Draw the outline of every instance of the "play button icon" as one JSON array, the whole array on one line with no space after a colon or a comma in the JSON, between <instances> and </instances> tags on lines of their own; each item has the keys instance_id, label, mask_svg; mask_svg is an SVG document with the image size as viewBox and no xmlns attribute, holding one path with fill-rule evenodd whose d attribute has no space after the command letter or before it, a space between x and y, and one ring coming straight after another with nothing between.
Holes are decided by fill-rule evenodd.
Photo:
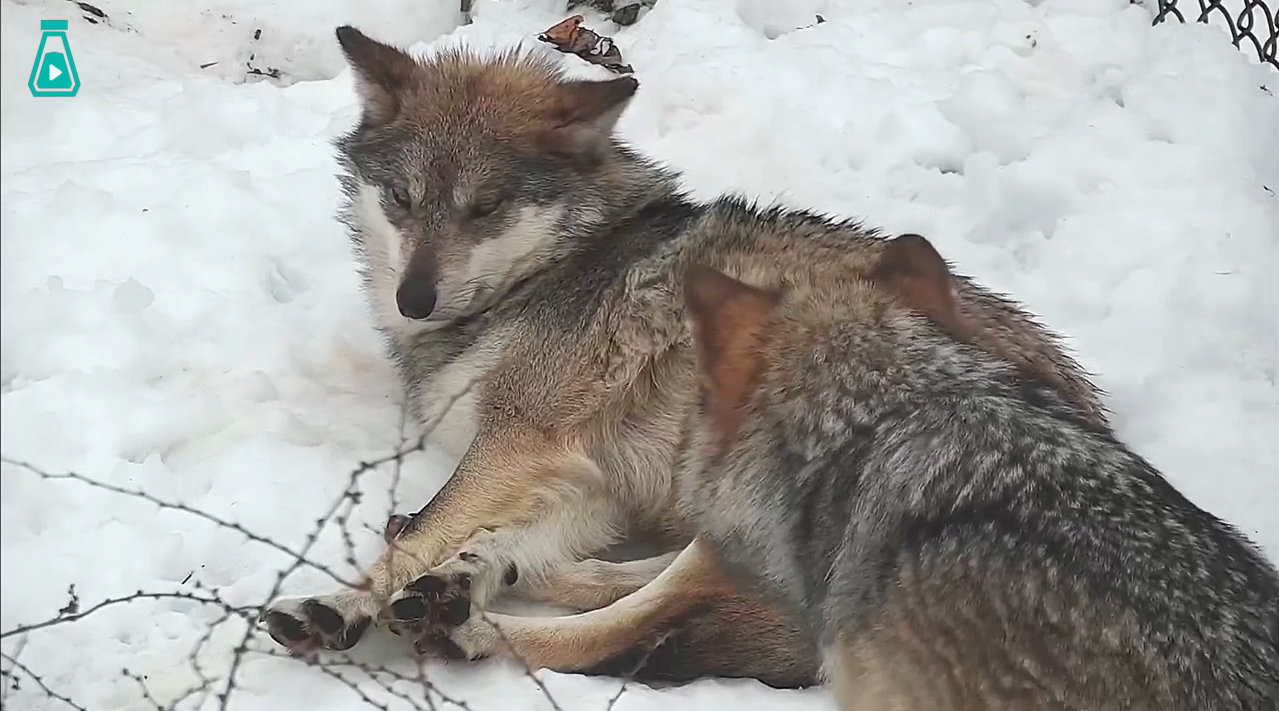
<instances>
[{"instance_id":1,"label":"play button icon","mask_svg":"<svg viewBox=\"0 0 1279 711\"><path fill-rule=\"evenodd\" d=\"M72 85L72 78L68 71L64 53L50 52L43 57L40 79L36 82L40 89L57 91L70 89Z\"/></svg>"}]
</instances>

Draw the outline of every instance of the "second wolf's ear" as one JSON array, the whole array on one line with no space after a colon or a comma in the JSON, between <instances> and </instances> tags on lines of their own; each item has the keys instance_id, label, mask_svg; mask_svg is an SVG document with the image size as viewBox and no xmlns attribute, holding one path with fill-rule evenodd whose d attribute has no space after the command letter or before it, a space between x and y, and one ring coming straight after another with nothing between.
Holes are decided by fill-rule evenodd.
<instances>
[{"instance_id":1,"label":"second wolf's ear","mask_svg":"<svg viewBox=\"0 0 1279 711\"><path fill-rule=\"evenodd\" d=\"M401 49L373 40L352 26L343 26L336 29L336 36L343 52L354 71L357 91L362 99L364 124L371 126L382 125L394 119L400 109L400 92L408 86L417 68L417 62Z\"/></svg>"},{"instance_id":2,"label":"second wolf's ear","mask_svg":"<svg viewBox=\"0 0 1279 711\"><path fill-rule=\"evenodd\" d=\"M614 127L638 87L638 81L630 76L604 81L566 81L557 85L549 116L551 126L544 135L544 145L550 152L577 157L596 157L603 154L609 147Z\"/></svg>"},{"instance_id":3,"label":"second wolf's ear","mask_svg":"<svg viewBox=\"0 0 1279 711\"><path fill-rule=\"evenodd\" d=\"M927 239L917 234L904 234L889 241L882 252L879 262L870 275L872 282L894 294L903 304L927 317L938 326L955 336L962 336L967 330L958 308L949 266Z\"/></svg>"},{"instance_id":4,"label":"second wolf's ear","mask_svg":"<svg viewBox=\"0 0 1279 711\"><path fill-rule=\"evenodd\" d=\"M750 286L707 267L691 266L684 275L685 300L692 320L701 376L710 397L711 416L722 445L735 435L744 415L742 408L749 398L763 365L761 349L765 336L765 328L780 298L778 293Z\"/></svg>"}]
</instances>

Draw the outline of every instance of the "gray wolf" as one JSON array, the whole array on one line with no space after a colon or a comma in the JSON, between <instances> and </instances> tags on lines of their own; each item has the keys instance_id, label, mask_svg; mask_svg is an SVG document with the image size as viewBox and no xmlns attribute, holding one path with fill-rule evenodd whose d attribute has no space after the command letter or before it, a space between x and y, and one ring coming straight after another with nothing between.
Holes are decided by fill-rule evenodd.
<instances>
[{"instance_id":1,"label":"gray wolf","mask_svg":"<svg viewBox=\"0 0 1279 711\"><path fill-rule=\"evenodd\" d=\"M780 287L801 279L820 279L834 289L881 268L887 239L872 228L799 210L756 207L732 196L702 204L680 192L677 174L642 157L614 137L614 126L639 85L631 76L604 81L568 80L546 58L509 51L488 59L457 49L418 59L345 26L336 35L354 71L362 112L358 126L337 143L346 198L342 218L348 226L368 302L419 421L440 423L432 438L461 457L450 480L409 523L399 523L383 555L366 570L366 588L274 601L263 614L273 638L295 650L350 648L374 621L425 645L443 639L466 657L484 656L496 648L487 620L500 620L512 650L534 666L669 679L714 675L754 677L778 686L810 684L818 678L818 656L797 625L770 603L742 594L717 572L681 578L668 567L696 532L689 517L676 507L688 431L696 411L697 371L683 297L683 270L693 262L715 266L732 261L753 284ZM1054 387L1098 428L1107 427L1099 392L1051 334L1019 306L962 276L952 276L957 309L964 317L946 325L955 337ZM565 618L502 616L487 612L496 595L508 593L583 611ZM618 541L639 539L666 551L650 558L610 563L602 553Z\"/></svg>"},{"instance_id":2,"label":"gray wolf","mask_svg":"<svg viewBox=\"0 0 1279 711\"><path fill-rule=\"evenodd\" d=\"M699 525L698 543L736 579L788 608L822 650L823 668L843 709L1279 709L1279 574L1238 531L1183 498L1148 462L1087 420L1058 392L947 332L946 325L958 321L947 264L921 235L893 239L882 258L888 266L835 289L820 279L797 279L784 289L759 288L712 269L691 267L685 285L702 375L702 398L681 480L681 505ZM722 268L751 279L750 268L730 259Z\"/></svg>"}]
</instances>

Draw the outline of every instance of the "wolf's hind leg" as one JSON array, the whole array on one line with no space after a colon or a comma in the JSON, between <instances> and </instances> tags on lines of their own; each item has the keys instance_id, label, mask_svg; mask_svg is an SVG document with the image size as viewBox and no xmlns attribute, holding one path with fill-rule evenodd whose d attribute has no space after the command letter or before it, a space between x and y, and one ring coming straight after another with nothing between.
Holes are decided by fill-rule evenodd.
<instances>
[{"instance_id":1,"label":"wolf's hind leg","mask_svg":"<svg viewBox=\"0 0 1279 711\"><path fill-rule=\"evenodd\" d=\"M531 668L549 668L557 671L618 676L647 681L683 681L712 676L751 677L776 687L791 688L817 684L819 664L816 647L786 614L759 599L742 594L721 572L712 554L696 539L649 583L605 607L573 615L554 617L473 614L456 629L436 629L420 641L448 656L475 659L503 650ZM643 561L645 567L654 566L665 556Z\"/></svg>"},{"instance_id":2,"label":"wolf's hind leg","mask_svg":"<svg viewBox=\"0 0 1279 711\"><path fill-rule=\"evenodd\" d=\"M550 570L538 578L521 578L511 592L522 600L562 605L582 612L604 607L638 590L651 582L674 561L679 552L673 551L662 555L628 561L616 562L592 558L565 563Z\"/></svg>"},{"instance_id":3,"label":"wolf's hind leg","mask_svg":"<svg viewBox=\"0 0 1279 711\"><path fill-rule=\"evenodd\" d=\"M548 668L560 671L578 671L601 663L645 642L674 618L694 608L708 595L712 594L721 582L703 544L695 539L649 584L603 608L573 615L557 617L526 617L491 613L473 614L453 628L436 630L441 634L426 638L426 642L445 643L445 652L475 660L503 648L532 668Z\"/></svg>"},{"instance_id":4,"label":"wolf's hind leg","mask_svg":"<svg viewBox=\"0 0 1279 711\"><path fill-rule=\"evenodd\" d=\"M1010 566L980 548L988 534L969 532L960 525L949 530L914 561L906 562L893 577L889 594L860 620L834 633L824 650L824 672L843 711L897 711L901 709L971 709L975 711L1092 711L1096 709L1124 709L1128 711L1177 711L1188 708L1181 684L1172 676L1165 653L1146 638L1133 611L1094 595L1090 588L1046 566ZM934 552L956 549L974 554L972 559L948 559Z\"/></svg>"}]
</instances>

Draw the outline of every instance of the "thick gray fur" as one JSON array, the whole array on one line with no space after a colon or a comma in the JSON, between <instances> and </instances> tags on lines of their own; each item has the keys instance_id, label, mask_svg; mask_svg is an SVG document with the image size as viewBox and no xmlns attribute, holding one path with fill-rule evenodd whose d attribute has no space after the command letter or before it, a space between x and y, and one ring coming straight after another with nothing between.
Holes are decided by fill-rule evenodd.
<instances>
[{"instance_id":1,"label":"thick gray fur","mask_svg":"<svg viewBox=\"0 0 1279 711\"><path fill-rule=\"evenodd\" d=\"M869 638L897 640L862 651L886 659L913 638L931 646L932 662L891 666L926 704L947 698L958 707L985 697L989 708L1175 708L1253 711L1279 708L1279 580L1272 565L1234 528L1191 503L1148 463L1109 433L1088 423L1059 394L979 350L950 338L923 317L889 305L876 314L869 296L853 306L799 296L779 307L766 329L761 375L734 441L688 466L701 472L684 493L707 538L740 576L787 605L829 652L837 654ZM908 678L925 668L932 678Z\"/></svg>"}]
</instances>

